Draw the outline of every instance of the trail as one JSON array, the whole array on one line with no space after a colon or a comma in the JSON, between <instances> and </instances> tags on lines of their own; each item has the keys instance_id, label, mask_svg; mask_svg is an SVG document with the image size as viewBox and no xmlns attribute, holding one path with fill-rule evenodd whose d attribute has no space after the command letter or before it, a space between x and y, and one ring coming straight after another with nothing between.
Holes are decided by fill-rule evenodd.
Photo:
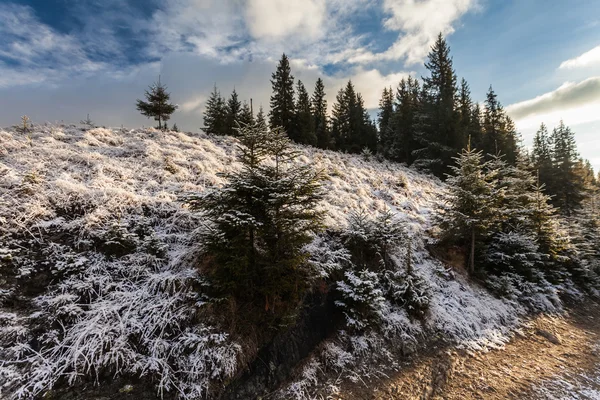
<instances>
[{"instance_id":1,"label":"trail","mask_svg":"<svg viewBox=\"0 0 600 400\"><path fill-rule=\"evenodd\" d=\"M388 378L369 385L348 385L335 399L375 399L379 400L406 399L560 399L600 399L600 305L587 303L584 310L573 309L563 316L542 316L534 318L526 324L504 348L476 354L442 348L427 355L419 355L406 362L398 372Z\"/></svg>"}]
</instances>

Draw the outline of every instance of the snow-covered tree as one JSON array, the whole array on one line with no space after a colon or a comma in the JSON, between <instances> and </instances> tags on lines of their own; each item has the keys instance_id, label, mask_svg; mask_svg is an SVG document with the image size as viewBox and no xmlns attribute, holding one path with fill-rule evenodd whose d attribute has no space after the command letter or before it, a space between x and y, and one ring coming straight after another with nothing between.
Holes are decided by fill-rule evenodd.
<instances>
[{"instance_id":1,"label":"snow-covered tree","mask_svg":"<svg viewBox=\"0 0 600 400\"><path fill-rule=\"evenodd\" d=\"M225 135L227 131L227 107L225 101L218 90L216 85L215 85L208 100L207 101L203 119L204 123L204 127L201 129L206 133L217 135Z\"/></svg>"},{"instance_id":2,"label":"snow-covered tree","mask_svg":"<svg viewBox=\"0 0 600 400\"><path fill-rule=\"evenodd\" d=\"M467 266L470 273L475 273L475 261L476 253L481 250L480 246L490 234L490 229L497 217L496 209L496 199L498 195L496 188L497 184L495 175L497 171L489 169L489 162L484 162L482 152L472 149L469 144L456 159L456 165L451 167L453 174L448 177L450 192L448 209L441 216L441 225L444 230L445 237L467 247L469 251Z\"/></svg>"},{"instance_id":3,"label":"snow-covered tree","mask_svg":"<svg viewBox=\"0 0 600 400\"><path fill-rule=\"evenodd\" d=\"M208 265L211 277L221 290L221 294L234 296L236 300L263 305L265 310L282 312L296 306L307 283L310 270L307 262L309 255L303 247L311 241L312 233L320 229L320 213L314 209L321 197L320 184L321 175L307 166L294 163L298 153L292 149L290 141L283 130L278 128L269 130L262 121L252 125L240 127L238 135L241 144L239 148L239 160L244 167L239 171L230 173L226 176L228 182L224 187L211 190L204 194L191 197L189 201L192 207L202 212L210 224L204 235L205 261Z\"/></svg>"}]
</instances>

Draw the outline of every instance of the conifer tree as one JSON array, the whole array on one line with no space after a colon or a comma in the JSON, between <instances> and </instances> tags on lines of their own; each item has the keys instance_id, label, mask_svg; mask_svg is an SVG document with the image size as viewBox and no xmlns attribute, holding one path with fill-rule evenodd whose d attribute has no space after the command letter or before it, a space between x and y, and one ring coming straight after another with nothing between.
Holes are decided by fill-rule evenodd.
<instances>
[{"instance_id":1,"label":"conifer tree","mask_svg":"<svg viewBox=\"0 0 600 400\"><path fill-rule=\"evenodd\" d=\"M241 126L239 130L240 147L239 160L243 166L241 170L229 173L226 177L228 182L222 189L215 189L201 195L190 197L189 202L192 208L201 211L210 223L210 228L205 232L204 245L206 260L210 268L210 276L223 295L232 296L239 301L252 303L274 313L289 311L297 305L308 280L307 254L303 247L311 241L312 234L320 228L321 214L314 209L322 194L320 187L321 175L309 167L292 162L299 154L292 150L290 141L281 129L268 129L265 123L258 121L250 126ZM274 162L264 162L270 157Z\"/></svg>"},{"instance_id":2,"label":"conifer tree","mask_svg":"<svg viewBox=\"0 0 600 400\"><path fill-rule=\"evenodd\" d=\"M223 135L227 134L227 107L225 101L221 96L216 85L215 85L211 94L206 104L206 108L204 112L204 127L201 129L206 133L217 135Z\"/></svg>"},{"instance_id":3,"label":"conifer tree","mask_svg":"<svg viewBox=\"0 0 600 400\"><path fill-rule=\"evenodd\" d=\"M419 81L409 76L407 79L402 79L396 91L395 107L395 111L392 122L393 134L392 144L389 151L389 158L395 161L404 162L410 165L413 161L413 152L417 147L416 141L418 128L419 114L421 110L420 96L421 92Z\"/></svg>"},{"instance_id":4,"label":"conifer tree","mask_svg":"<svg viewBox=\"0 0 600 400\"><path fill-rule=\"evenodd\" d=\"M360 94L357 94L351 81L349 81L346 86L339 91L333 107L332 118L332 135L337 150L353 153L359 153L366 148L372 152L376 151L377 145L377 133L376 128L370 119L367 111L364 106L364 102Z\"/></svg>"},{"instance_id":5,"label":"conifer tree","mask_svg":"<svg viewBox=\"0 0 600 400\"><path fill-rule=\"evenodd\" d=\"M441 217L441 225L444 230L444 235L451 240L468 248L467 268L471 274L475 272L475 258L483 251L483 246L490 234L490 228L495 222L497 215L495 211L496 197L495 190L497 186L495 175L497 171L489 170L489 162L484 162L482 152L472 149L469 144L456 159L456 165L451 167L453 175L449 176L447 181L450 189L449 208Z\"/></svg>"},{"instance_id":6,"label":"conifer tree","mask_svg":"<svg viewBox=\"0 0 600 400\"><path fill-rule=\"evenodd\" d=\"M432 47L425 65L429 72L430 77L423 77L423 92L422 96L423 106L420 126L417 137L420 148L415 150L414 155L418 160L416 166L426 169L439 176L443 176L447 170L447 166L451 164L452 158L461 148L462 144L466 142L457 128L458 117L455 104L456 100L456 75L453 68L453 62L450 56L450 49L441 33Z\"/></svg>"},{"instance_id":7,"label":"conifer tree","mask_svg":"<svg viewBox=\"0 0 600 400\"><path fill-rule=\"evenodd\" d=\"M277 127L281 127L289 134L293 132L294 128L294 78L292 75L288 57L284 53L275 71L272 75L271 83L272 85L272 95L270 101L270 107L269 120L271 129Z\"/></svg>"},{"instance_id":8,"label":"conifer tree","mask_svg":"<svg viewBox=\"0 0 600 400\"><path fill-rule=\"evenodd\" d=\"M237 128L241 111L242 105L238 98L238 95L235 88L227 102L226 107L226 134L232 136L237 136Z\"/></svg>"},{"instance_id":9,"label":"conifer tree","mask_svg":"<svg viewBox=\"0 0 600 400\"><path fill-rule=\"evenodd\" d=\"M253 124L254 120L254 116L253 116L251 108L248 102L244 101L238 119L240 125L249 125Z\"/></svg>"},{"instance_id":10,"label":"conifer tree","mask_svg":"<svg viewBox=\"0 0 600 400\"><path fill-rule=\"evenodd\" d=\"M493 155L499 152L505 155L507 161L511 164L515 163L518 150L517 141L517 133L514 124L511 119L507 116L491 85L486 96L483 125L484 134L482 142L483 152L488 155Z\"/></svg>"},{"instance_id":11,"label":"conifer tree","mask_svg":"<svg viewBox=\"0 0 600 400\"><path fill-rule=\"evenodd\" d=\"M477 142L478 138L473 136L473 123L474 125L473 116L473 102L472 102L470 89L467 81L463 78L461 82L458 94L458 102L457 106L458 110L458 127L460 140L466 140L470 137L472 146L478 146Z\"/></svg>"},{"instance_id":12,"label":"conifer tree","mask_svg":"<svg viewBox=\"0 0 600 400\"><path fill-rule=\"evenodd\" d=\"M141 113L143 115L149 118L154 118L158 123L158 129L167 129L167 122L178 107L178 106L169 102L170 98L170 95L167 91L167 87L160 82L160 76L159 81L151 85L149 89L145 91L145 96L147 101L137 99L137 108Z\"/></svg>"},{"instance_id":13,"label":"conifer tree","mask_svg":"<svg viewBox=\"0 0 600 400\"><path fill-rule=\"evenodd\" d=\"M470 122L471 122L470 126L469 135L471 141L471 145L476 148L480 148L483 146L482 139L483 141L482 113L480 105L477 103L475 103L472 108L471 118Z\"/></svg>"},{"instance_id":14,"label":"conifer tree","mask_svg":"<svg viewBox=\"0 0 600 400\"><path fill-rule=\"evenodd\" d=\"M318 78L315 85L315 89L311 101L311 110L313 118L313 124L317 141L317 145L319 148L326 149L331 148L331 140L327 115L327 102L325 98L326 94L324 88L324 84L322 79Z\"/></svg>"},{"instance_id":15,"label":"conifer tree","mask_svg":"<svg viewBox=\"0 0 600 400\"><path fill-rule=\"evenodd\" d=\"M392 122L394 114L394 97L392 89L384 88L379 104L378 120L379 132L379 148L378 152L387 158L391 158L392 149L394 145L394 138Z\"/></svg>"},{"instance_id":16,"label":"conifer tree","mask_svg":"<svg viewBox=\"0 0 600 400\"><path fill-rule=\"evenodd\" d=\"M551 139L553 146L553 151L555 170L555 180L558 184L557 189L554 195L553 202L562 212L568 216L572 215L579 207L585 196L585 188L582 175L581 177L577 172L576 166L579 158L573 131L561 121L558 127L553 130Z\"/></svg>"},{"instance_id":17,"label":"conifer tree","mask_svg":"<svg viewBox=\"0 0 600 400\"><path fill-rule=\"evenodd\" d=\"M311 111L311 105L308 93L302 82L298 79L297 86L297 100L295 110L295 132L294 136L290 135L291 139L299 143L315 146L317 145L317 138L314 129L314 120Z\"/></svg>"}]
</instances>

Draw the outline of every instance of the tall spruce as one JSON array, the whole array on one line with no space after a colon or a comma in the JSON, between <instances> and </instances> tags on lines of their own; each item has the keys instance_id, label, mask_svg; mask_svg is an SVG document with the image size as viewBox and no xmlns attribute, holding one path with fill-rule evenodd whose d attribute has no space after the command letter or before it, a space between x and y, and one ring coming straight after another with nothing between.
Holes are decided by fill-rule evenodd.
<instances>
[{"instance_id":1,"label":"tall spruce","mask_svg":"<svg viewBox=\"0 0 600 400\"><path fill-rule=\"evenodd\" d=\"M272 95L270 99L270 106L269 121L271 129L278 127L282 128L289 134L294 131L294 117L295 113L294 92L294 78L292 75L288 57L284 53L275 71L272 75L271 83L272 85Z\"/></svg>"},{"instance_id":2,"label":"tall spruce","mask_svg":"<svg viewBox=\"0 0 600 400\"><path fill-rule=\"evenodd\" d=\"M354 86L350 80L347 85L339 91L334 104L331 121L332 131L332 136L337 150L353 153L360 153L364 148L368 149L372 152L376 151L377 145L377 133L376 128L372 122L368 113L364 106L364 102L361 95L356 93Z\"/></svg>"},{"instance_id":3,"label":"tall spruce","mask_svg":"<svg viewBox=\"0 0 600 400\"><path fill-rule=\"evenodd\" d=\"M236 90L234 89L230 97L227 101L226 108L226 122L227 126L226 129L226 133L231 136L237 136L237 129L239 121L240 114L242 109L242 104L238 97Z\"/></svg>"},{"instance_id":4,"label":"tall spruce","mask_svg":"<svg viewBox=\"0 0 600 400\"><path fill-rule=\"evenodd\" d=\"M328 149L332 147L330 133L328 124L327 111L327 102L325 97L326 95L323 80L319 77L316 82L314 92L311 99L311 110L313 118L313 124L315 133L317 140L317 147L324 149Z\"/></svg>"},{"instance_id":5,"label":"tall spruce","mask_svg":"<svg viewBox=\"0 0 600 400\"><path fill-rule=\"evenodd\" d=\"M178 107L177 105L170 103L170 95L167 91L167 87L160 82L160 76L158 81L150 86L145 92L146 101L138 99L137 102L137 108L141 113L143 115L149 118L154 118L154 120L158 121L158 129L168 129L167 122Z\"/></svg>"},{"instance_id":6,"label":"tall spruce","mask_svg":"<svg viewBox=\"0 0 600 400\"><path fill-rule=\"evenodd\" d=\"M253 116L251 108L247 101L244 101L241 108L238 119L240 125L250 125L254 123L254 116Z\"/></svg>"},{"instance_id":7,"label":"tall spruce","mask_svg":"<svg viewBox=\"0 0 600 400\"><path fill-rule=\"evenodd\" d=\"M385 157L391 159L392 149L394 145L394 135L392 122L394 115L394 97L392 87L389 88L385 87L379 102L378 121L377 119L379 130L379 146L378 153L382 154Z\"/></svg>"},{"instance_id":8,"label":"tall spruce","mask_svg":"<svg viewBox=\"0 0 600 400\"><path fill-rule=\"evenodd\" d=\"M576 167L579 157L573 131L561 121L558 127L553 130L551 140L553 147L553 151L555 170L555 182L559 183L553 196L553 202L562 212L568 216L572 215L580 206L585 196L585 187L583 177L578 172Z\"/></svg>"},{"instance_id":9,"label":"tall spruce","mask_svg":"<svg viewBox=\"0 0 600 400\"><path fill-rule=\"evenodd\" d=\"M311 111L311 104L308 93L302 81L298 80L296 89L297 93L297 99L295 109L295 116L294 120L295 124L294 136L290 135L291 139L299 143L315 146L317 145L317 138L315 134L313 117Z\"/></svg>"},{"instance_id":10,"label":"tall spruce","mask_svg":"<svg viewBox=\"0 0 600 400\"><path fill-rule=\"evenodd\" d=\"M506 155L507 162L514 165L518 151L518 143L517 133L514 124L511 119L507 116L491 85L486 96L483 125L484 134L482 142L482 147L485 154L489 156L496 154L499 152Z\"/></svg>"},{"instance_id":11,"label":"tall spruce","mask_svg":"<svg viewBox=\"0 0 600 400\"><path fill-rule=\"evenodd\" d=\"M421 88L418 80L409 76L407 79L402 79L396 91L395 106L395 112L392 120L393 136L393 144L390 150L390 158L395 161L403 162L410 164L414 161L413 152L418 146L416 141L418 129L419 117L421 110Z\"/></svg>"},{"instance_id":12,"label":"tall spruce","mask_svg":"<svg viewBox=\"0 0 600 400\"><path fill-rule=\"evenodd\" d=\"M223 135L227 134L227 109L226 104L220 93L215 85L208 100L207 101L203 119L204 123L204 127L201 129L206 133L217 135Z\"/></svg>"},{"instance_id":13,"label":"tall spruce","mask_svg":"<svg viewBox=\"0 0 600 400\"><path fill-rule=\"evenodd\" d=\"M442 35L440 34L428 55L425 66L429 72L429 77L423 77L423 106L420 126L417 137L420 147L414 151L414 155L418 160L416 166L426 169L439 176L443 176L452 161L452 157L460 150L466 141L457 127L458 116L456 110L456 76L450 54L450 49Z\"/></svg>"}]
</instances>

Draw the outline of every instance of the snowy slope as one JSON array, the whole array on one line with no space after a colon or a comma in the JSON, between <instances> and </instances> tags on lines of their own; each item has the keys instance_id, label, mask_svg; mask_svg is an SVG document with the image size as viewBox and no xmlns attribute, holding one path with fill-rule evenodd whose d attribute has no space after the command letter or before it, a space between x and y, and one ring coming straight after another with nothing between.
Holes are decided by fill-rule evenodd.
<instances>
[{"instance_id":1,"label":"snowy slope","mask_svg":"<svg viewBox=\"0 0 600 400\"><path fill-rule=\"evenodd\" d=\"M195 232L202 219L181 204L181 196L224 183L220 173L237 167L235 138L147 130L80 129L76 126L37 126L29 136L9 130L0 131L0 301L0 361L0 391L0 395L15 393L26 396L43 392L59 381L72 383L85 378L100 380L101 371L157 377L157 390L177 391L182 397L193 398L206 394L211 387L234 375L239 367L241 347L215 328L198 320L198 309L204 300L199 294L203 282L193 266L197 245ZM425 248L434 210L445 189L441 182L402 165L300 146L302 154L298 161L326 171L326 197L320 206L326 213L326 226L344 228L349 211L361 209L374 215L390 208L413 238L417 270L433 290L429 316L424 326L410 321L403 309L390 309L384 330L388 338L367 337L333 340L325 346L338 368L352 369L359 364L360 353L393 351L375 343L396 336L400 346L432 332L470 348L502 344L518 321L519 308L468 284L460 275L448 274L443 265L430 257ZM317 379L308 367L305 380L292 385L285 396L305 396ZM41 352L30 346L38 327L47 327ZM23 282L28 282L36 288L23 293ZM344 345L352 343L353 355Z\"/></svg>"}]
</instances>

